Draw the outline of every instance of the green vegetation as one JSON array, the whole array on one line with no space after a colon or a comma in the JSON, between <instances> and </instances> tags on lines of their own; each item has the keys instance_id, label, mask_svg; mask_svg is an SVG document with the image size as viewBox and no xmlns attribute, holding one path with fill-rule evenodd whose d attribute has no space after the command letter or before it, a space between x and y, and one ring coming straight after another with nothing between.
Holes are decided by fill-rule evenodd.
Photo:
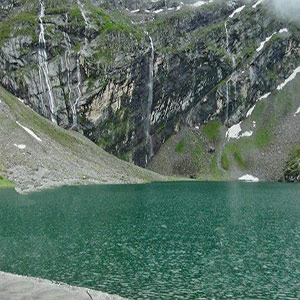
<instances>
[{"instance_id":1,"label":"green vegetation","mask_svg":"<svg viewBox=\"0 0 300 300\"><path fill-rule=\"evenodd\" d=\"M212 179L218 181L224 179L224 173L220 169L218 165L218 161L217 154L216 154L212 157L209 169L210 171L210 176L212 176Z\"/></svg>"},{"instance_id":2,"label":"green vegetation","mask_svg":"<svg viewBox=\"0 0 300 300\"><path fill-rule=\"evenodd\" d=\"M66 131L51 124L45 118L23 106L16 98L0 86L0 96L3 101L9 106L12 112L14 112L15 116L20 122L25 124L37 133L41 132L48 135L53 138L59 143L63 146L67 147L71 147L72 143L77 143L80 141ZM17 127L17 125L13 122L13 126Z\"/></svg>"},{"instance_id":3,"label":"green vegetation","mask_svg":"<svg viewBox=\"0 0 300 300\"><path fill-rule=\"evenodd\" d=\"M300 173L300 146L297 146L292 152L290 155L291 158L288 163L285 169L285 173L289 175L290 176L298 176Z\"/></svg>"},{"instance_id":4,"label":"green vegetation","mask_svg":"<svg viewBox=\"0 0 300 300\"><path fill-rule=\"evenodd\" d=\"M115 148L119 140L124 140L128 131L132 125L131 122L130 114L129 110L125 109L120 109L115 113L114 117L111 116L106 119L98 128L101 133L101 137L97 144L99 146L113 153L118 156L119 154Z\"/></svg>"},{"instance_id":5,"label":"green vegetation","mask_svg":"<svg viewBox=\"0 0 300 300\"><path fill-rule=\"evenodd\" d=\"M182 153L184 149L184 145L185 145L184 139L181 139L178 143L175 148L175 152L178 153Z\"/></svg>"},{"instance_id":6,"label":"green vegetation","mask_svg":"<svg viewBox=\"0 0 300 300\"><path fill-rule=\"evenodd\" d=\"M221 124L219 120L209 121L206 125L203 126L203 132L206 137L210 140L214 142L216 142L218 141L220 137L220 133L219 131Z\"/></svg>"},{"instance_id":7,"label":"green vegetation","mask_svg":"<svg viewBox=\"0 0 300 300\"><path fill-rule=\"evenodd\" d=\"M109 14L105 12L102 8L94 6L90 3L86 3L86 7L87 7L90 14L89 17L93 20L93 24L97 25L100 32L103 31L108 34L115 32L119 32L126 35L131 35L139 39L144 35L141 30L133 26L129 19L121 13L116 11Z\"/></svg>"},{"instance_id":8,"label":"green vegetation","mask_svg":"<svg viewBox=\"0 0 300 300\"><path fill-rule=\"evenodd\" d=\"M221 157L221 164L223 169L227 171L228 171L230 166L230 162L226 153L224 152Z\"/></svg>"},{"instance_id":9,"label":"green vegetation","mask_svg":"<svg viewBox=\"0 0 300 300\"><path fill-rule=\"evenodd\" d=\"M251 145L251 141L249 138L245 138L238 141L232 141L226 145L222 154L221 158L221 162L222 168L228 171L231 167L231 166L234 161L237 165L240 170L247 169L248 165L245 161L242 154L246 153L248 149L249 145Z\"/></svg>"},{"instance_id":10,"label":"green vegetation","mask_svg":"<svg viewBox=\"0 0 300 300\"><path fill-rule=\"evenodd\" d=\"M4 46L3 45L9 38L14 37L21 35L27 35L32 37L33 41L37 41L38 37L36 33L36 27L38 26L38 22L35 11L27 12L24 11L17 14L18 15L13 15L11 18L0 23L0 47Z\"/></svg>"},{"instance_id":11,"label":"green vegetation","mask_svg":"<svg viewBox=\"0 0 300 300\"><path fill-rule=\"evenodd\" d=\"M15 185L14 183L8 180L1 176L0 177L0 188L7 187L14 187Z\"/></svg>"},{"instance_id":12,"label":"green vegetation","mask_svg":"<svg viewBox=\"0 0 300 300\"><path fill-rule=\"evenodd\" d=\"M46 6L45 14L48 15L60 15L64 14L68 12L68 8L65 6L61 6L57 5L59 6L47 7Z\"/></svg>"}]
</instances>

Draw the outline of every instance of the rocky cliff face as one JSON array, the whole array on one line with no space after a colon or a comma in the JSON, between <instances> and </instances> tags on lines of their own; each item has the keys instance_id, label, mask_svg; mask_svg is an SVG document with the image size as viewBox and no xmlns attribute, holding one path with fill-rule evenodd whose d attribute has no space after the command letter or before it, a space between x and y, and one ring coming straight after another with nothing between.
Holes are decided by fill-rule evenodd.
<instances>
[{"instance_id":1,"label":"rocky cliff face","mask_svg":"<svg viewBox=\"0 0 300 300\"><path fill-rule=\"evenodd\" d=\"M13 1L5 0L0 9L1 22L0 37L0 83L36 111L61 126L78 130L109 152L143 167L147 166L165 142L182 128L199 128L215 120L228 127L238 123L245 118L247 112L259 98L274 91L300 64L300 31L296 24L279 20L261 4L249 3L245 5L239 1L217 1L205 4L184 5L179 2L108 2L92 1L18 0Z\"/></svg>"}]
</instances>

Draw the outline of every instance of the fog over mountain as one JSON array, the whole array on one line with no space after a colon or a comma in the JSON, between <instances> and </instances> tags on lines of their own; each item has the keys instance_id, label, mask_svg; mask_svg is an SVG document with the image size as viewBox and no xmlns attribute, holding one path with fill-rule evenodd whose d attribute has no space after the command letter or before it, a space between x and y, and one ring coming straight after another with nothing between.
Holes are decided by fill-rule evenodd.
<instances>
[{"instance_id":1,"label":"fog over mountain","mask_svg":"<svg viewBox=\"0 0 300 300\"><path fill-rule=\"evenodd\" d=\"M267 7L272 11L279 17L281 18L299 22L300 20L300 0L259 0L256 2L260 2ZM253 1L251 0L245 0L246 3L253 3Z\"/></svg>"},{"instance_id":2,"label":"fog over mountain","mask_svg":"<svg viewBox=\"0 0 300 300\"><path fill-rule=\"evenodd\" d=\"M271 3L275 10L278 16L285 18L291 19L291 20L295 21L295 20L299 21L300 15L300 0L272 0Z\"/></svg>"}]
</instances>

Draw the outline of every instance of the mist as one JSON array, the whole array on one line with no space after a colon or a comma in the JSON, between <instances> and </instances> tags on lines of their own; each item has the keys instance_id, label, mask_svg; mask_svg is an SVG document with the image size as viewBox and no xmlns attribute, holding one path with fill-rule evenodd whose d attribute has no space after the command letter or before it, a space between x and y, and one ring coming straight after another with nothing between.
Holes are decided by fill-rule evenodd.
<instances>
[{"instance_id":1,"label":"mist","mask_svg":"<svg viewBox=\"0 0 300 300\"><path fill-rule=\"evenodd\" d=\"M264 5L268 7L280 18L291 21L295 21L300 22L300 0L265 0Z\"/></svg>"}]
</instances>

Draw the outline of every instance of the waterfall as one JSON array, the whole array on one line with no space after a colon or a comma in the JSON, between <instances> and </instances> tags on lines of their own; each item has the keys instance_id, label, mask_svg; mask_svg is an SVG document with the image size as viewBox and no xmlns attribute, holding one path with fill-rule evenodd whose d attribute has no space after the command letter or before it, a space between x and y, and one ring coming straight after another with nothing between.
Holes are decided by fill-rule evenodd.
<instances>
[{"instance_id":1,"label":"waterfall","mask_svg":"<svg viewBox=\"0 0 300 300\"><path fill-rule=\"evenodd\" d=\"M81 86L81 79L80 60L80 56L85 50L88 44L87 33L87 29L89 26L89 21L86 15L86 14L83 3L79 0L77 0L77 4L85 23L85 43L84 48L80 50L76 57L77 80L76 92L75 100L73 101L70 100L73 118L72 123L72 128L76 128L78 124L78 120L77 107L79 101L82 95Z\"/></svg>"},{"instance_id":2,"label":"waterfall","mask_svg":"<svg viewBox=\"0 0 300 300\"><path fill-rule=\"evenodd\" d=\"M81 82L80 65L79 60L79 56L78 54L76 59L77 77L77 84L76 88L77 92L72 89L71 84L71 65L70 61L71 49L71 41L69 35L65 29L64 36L64 38L66 46L67 49L65 53L65 57L67 72L67 81L69 93L69 100L72 112L72 128L77 127L78 123L77 110L77 105L80 98L82 94L80 88ZM68 13L66 13L65 18L65 22L66 22L65 26L67 27L68 21ZM73 102L73 97L76 97L74 101Z\"/></svg>"},{"instance_id":3,"label":"waterfall","mask_svg":"<svg viewBox=\"0 0 300 300\"><path fill-rule=\"evenodd\" d=\"M49 104L51 117L51 121L56 124L57 124L54 99L52 90L49 77L48 63L47 61L48 59L46 51L46 44L44 30L43 18L45 15L45 8L44 1L40 0L40 3L41 9L39 17L40 29L39 37L38 50L38 58L39 70L40 82L42 89L42 93L43 95L45 91L44 86L45 83L48 91ZM44 81L43 79L44 76Z\"/></svg>"},{"instance_id":4,"label":"waterfall","mask_svg":"<svg viewBox=\"0 0 300 300\"><path fill-rule=\"evenodd\" d=\"M153 156L153 147L152 138L150 134L151 116L151 112L153 100L153 87L154 67L154 46L153 41L151 36L147 33L148 37L149 37L151 49L151 53L149 63L149 75L148 92L147 111L147 115L145 123L145 124L146 146L149 147L148 155L146 157L146 165Z\"/></svg>"},{"instance_id":5,"label":"waterfall","mask_svg":"<svg viewBox=\"0 0 300 300\"><path fill-rule=\"evenodd\" d=\"M235 97L236 95L236 85L237 77L234 72L226 82L226 123L228 122L229 114L230 93L230 81L233 81L235 92ZM235 70L236 66L236 62L235 55L231 52L229 42L229 34L227 26L227 20L225 23L226 42L226 50L228 54L231 58L232 62L232 69Z\"/></svg>"},{"instance_id":6,"label":"waterfall","mask_svg":"<svg viewBox=\"0 0 300 300\"><path fill-rule=\"evenodd\" d=\"M88 43L87 35L86 32L87 34L87 29L88 29L90 25L89 26L89 21L86 15L86 14L83 3L79 0L77 0L77 3L80 11L85 23L85 45L84 50Z\"/></svg>"},{"instance_id":7,"label":"waterfall","mask_svg":"<svg viewBox=\"0 0 300 300\"><path fill-rule=\"evenodd\" d=\"M78 102L82 95L81 88L81 74L80 67L79 54L77 54L76 62L77 76L77 88L76 86L77 92L77 96L73 105L72 104L73 118L73 127L77 127L78 123L77 112L77 106Z\"/></svg>"},{"instance_id":8,"label":"waterfall","mask_svg":"<svg viewBox=\"0 0 300 300\"><path fill-rule=\"evenodd\" d=\"M65 44L66 46L65 59L67 71L67 81L69 93L69 99L70 101L70 96L72 91L70 82L71 78L71 69L70 71L71 65L70 61L71 49L71 43L69 35L66 30L67 29L68 19L68 13L66 13L65 18L65 31L63 32Z\"/></svg>"},{"instance_id":9,"label":"waterfall","mask_svg":"<svg viewBox=\"0 0 300 300\"><path fill-rule=\"evenodd\" d=\"M228 122L229 112L229 104L230 100L229 93L230 92L229 88L229 83L230 79L226 81L226 113L226 123ZM226 49L227 53L231 56L229 45L229 35L227 25L227 20L225 23L226 42Z\"/></svg>"}]
</instances>

